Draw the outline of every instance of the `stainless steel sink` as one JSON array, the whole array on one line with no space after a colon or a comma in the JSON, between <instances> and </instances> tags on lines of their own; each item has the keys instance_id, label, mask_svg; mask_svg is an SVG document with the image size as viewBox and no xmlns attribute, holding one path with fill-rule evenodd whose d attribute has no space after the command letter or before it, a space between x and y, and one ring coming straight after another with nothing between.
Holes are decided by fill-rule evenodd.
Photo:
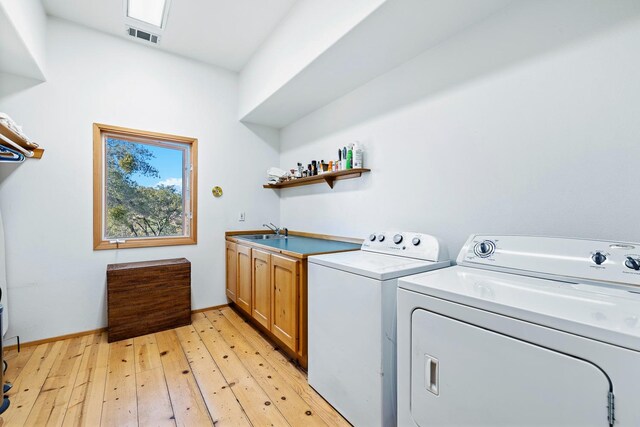
<instances>
[{"instance_id":1,"label":"stainless steel sink","mask_svg":"<svg viewBox=\"0 0 640 427\"><path fill-rule=\"evenodd\" d=\"M242 238L258 240L269 240L284 239L285 237L286 236L271 234L260 234L256 235L247 235L241 236Z\"/></svg>"}]
</instances>

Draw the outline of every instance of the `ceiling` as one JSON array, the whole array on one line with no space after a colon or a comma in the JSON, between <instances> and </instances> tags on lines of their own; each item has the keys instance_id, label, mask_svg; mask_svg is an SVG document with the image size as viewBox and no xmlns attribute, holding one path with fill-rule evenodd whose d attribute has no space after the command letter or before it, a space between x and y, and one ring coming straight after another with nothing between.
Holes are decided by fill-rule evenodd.
<instances>
[{"instance_id":1,"label":"ceiling","mask_svg":"<svg viewBox=\"0 0 640 427\"><path fill-rule=\"evenodd\" d=\"M235 71L241 70L251 56L287 13L296 0L172 0L165 28L162 32L159 45L152 47L157 48ZM125 32L125 0L42 0L48 14L87 26L94 29L132 40Z\"/></svg>"}]
</instances>

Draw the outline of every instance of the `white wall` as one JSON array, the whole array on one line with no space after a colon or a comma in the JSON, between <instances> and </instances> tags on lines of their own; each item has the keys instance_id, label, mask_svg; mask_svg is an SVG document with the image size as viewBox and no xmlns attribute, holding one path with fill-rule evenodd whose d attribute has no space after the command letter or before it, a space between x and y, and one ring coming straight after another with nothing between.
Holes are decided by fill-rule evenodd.
<instances>
[{"instance_id":1,"label":"white wall","mask_svg":"<svg viewBox=\"0 0 640 427\"><path fill-rule=\"evenodd\" d=\"M321 1L311 0L298 0L292 7L286 16L260 47L245 66L240 75L240 88L239 117L242 118L308 65L322 53L386 0L325 0Z\"/></svg>"},{"instance_id":2,"label":"white wall","mask_svg":"<svg viewBox=\"0 0 640 427\"><path fill-rule=\"evenodd\" d=\"M58 20L49 20L47 39L48 82L18 92L0 99L0 108L22 124L26 132L46 149L43 160L30 160L14 169L4 164L1 169L0 204L5 230L10 313L10 335L20 334L23 341L28 341L106 326L105 271L108 263L186 257L192 262L192 305L194 309L226 303L224 292L224 230L260 227L263 222L279 222L278 196L261 188L267 167L278 162L277 132L258 128L249 129L237 121L237 75L128 41L105 35ZM192 246L104 251L92 251L92 126L94 122L195 137L199 138L198 245ZM213 198L210 191L214 185L221 185L225 195L219 199ZM246 223L237 223L237 214L246 211Z\"/></svg>"},{"instance_id":3,"label":"white wall","mask_svg":"<svg viewBox=\"0 0 640 427\"><path fill-rule=\"evenodd\" d=\"M640 33L639 15L623 8L631 2L616 3L617 11L602 11L608 2L588 2L598 10L589 17L577 10L580 2L571 2L578 16L575 20L545 20L534 8L543 3L527 2L524 16L516 8L415 59L281 130L281 167L288 168L300 160L306 164L312 159L335 159L337 148L358 139L366 145L365 166L373 170L363 178L337 182L333 191L326 184L281 190L281 224L292 229L361 237L379 229L402 229L427 232L444 238L454 256L470 233L515 233L585 237L640 241L640 228L637 223L640 147L640 83L640 57L636 55ZM518 30L503 34L500 22L512 22L527 36L537 29L538 36L521 40ZM491 41L489 47L478 44L477 40ZM585 22L594 24L583 28L572 28ZM556 3L545 2L553 13Z\"/></svg>"},{"instance_id":4,"label":"white wall","mask_svg":"<svg viewBox=\"0 0 640 427\"><path fill-rule=\"evenodd\" d=\"M45 71L46 15L40 0L0 0L0 52L8 55L0 57L0 69L8 73L20 74L41 80L45 78Z\"/></svg>"}]
</instances>

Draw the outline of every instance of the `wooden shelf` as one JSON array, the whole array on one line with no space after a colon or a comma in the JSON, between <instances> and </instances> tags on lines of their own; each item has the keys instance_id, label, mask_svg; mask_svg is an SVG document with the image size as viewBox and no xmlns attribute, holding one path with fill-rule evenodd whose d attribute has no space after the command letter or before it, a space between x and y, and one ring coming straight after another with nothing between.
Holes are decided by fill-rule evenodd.
<instances>
[{"instance_id":1,"label":"wooden shelf","mask_svg":"<svg viewBox=\"0 0 640 427\"><path fill-rule=\"evenodd\" d=\"M0 133L14 142L20 146L28 150L33 151L34 155L31 159L41 159L44 153L44 148L35 148L27 141L7 127L0 122ZM2 140L0 138L0 145L4 145ZM8 148L14 148L9 146L8 146Z\"/></svg>"},{"instance_id":2,"label":"wooden shelf","mask_svg":"<svg viewBox=\"0 0 640 427\"><path fill-rule=\"evenodd\" d=\"M355 178L360 177L363 173L370 172L370 169L362 168L351 169L333 172L327 172L314 176L295 179L276 184L264 184L262 188L280 189L280 188L310 185L325 182L333 189L336 180Z\"/></svg>"}]
</instances>

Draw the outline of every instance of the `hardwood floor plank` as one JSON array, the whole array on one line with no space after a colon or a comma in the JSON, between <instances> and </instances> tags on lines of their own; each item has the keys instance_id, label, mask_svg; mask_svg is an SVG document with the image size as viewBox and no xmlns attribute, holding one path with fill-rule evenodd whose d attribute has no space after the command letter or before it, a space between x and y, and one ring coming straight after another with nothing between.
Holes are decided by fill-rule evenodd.
<instances>
[{"instance_id":1,"label":"hardwood floor plank","mask_svg":"<svg viewBox=\"0 0 640 427\"><path fill-rule=\"evenodd\" d=\"M216 427L238 427L251 425L244 411L233 392L232 388L228 384L193 326L187 326L176 329L177 334L185 354L190 365L208 409Z\"/></svg>"},{"instance_id":2,"label":"hardwood floor plank","mask_svg":"<svg viewBox=\"0 0 640 427\"><path fill-rule=\"evenodd\" d=\"M275 347L274 343L270 341L251 326L239 315L235 311L229 307L224 307L219 310L230 323L242 336L248 342L268 361L275 370L279 372L287 383L314 408L315 413L319 416L329 425L339 427L348 427L351 425L308 384L306 373L291 362L290 358L279 351Z\"/></svg>"},{"instance_id":3,"label":"hardwood floor plank","mask_svg":"<svg viewBox=\"0 0 640 427\"><path fill-rule=\"evenodd\" d=\"M142 372L151 369L162 368L162 364L156 340L155 333L133 338L135 353L135 366L136 372Z\"/></svg>"},{"instance_id":4,"label":"hardwood floor plank","mask_svg":"<svg viewBox=\"0 0 640 427\"><path fill-rule=\"evenodd\" d=\"M6 382L13 383L31 357L37 346L30 346L28 347L23 347L19 353L16 348L5 352L4 359L7 363L8 366L3 378Z\"/></svg>"},{"instance_id":5,"label":"hardwood floor plank","mask_svg":"<svg viewBox=\"0 0 640 427\"><path fill-rule=\"evenodd\" d=\"M108 362L108 367L101 421L101 425L106 426L137 426L138 422L137 417L137 403L135 373L135 354L133 344L133 339L115 342L110 344L110 352Z\"/></svg>"},{"instance_id":6,"label":"hardwood floor plank","mask_svg":"<svg viewBox=\"0 0 640 427\"><path fill-rule=\"evenodd\" d=\"M213 424L197 383L185 356L175 330L156 333L156 340L160 354L176 423L180 425L205 426Z\"/></svg>"},{"instance_id":7,"label":"hardwood floor plank","mask_svg":"<svg viewBox=\"0 0 640 427\"><path fill-rule=\"evenodd\" d=\"M65 417L62 425L66 427L96 426L100 424L102 414L102 410L108 366L109 354L109 345L107 341L107 332L92 335L84 351Z\"/></svg>"},{"instance_id":8,"label":"hardwood floor plank","mask_svg":"<svg viewBox=\"0 0 640 427\"><path fill-rule=\"evenodd\" d=\"M34 405L26 421L26 425L35 426L45 425L48 426L60 426L64 419L66 411L73 389L85 348L91 336L82 336L70 339L65 352L60 353L50 371L42 387Z\"/></svg>"},{"instance_id":9,"label":"hardwood floor plank","mask_svg":"<svg viewBox=\"0 0 640 427\"><path fill-rule=\"evenodd\" d=\"M273 368L269 362L261 355L259 350L255 348L247 341L241 335L224 316L219 310L205 312L208 319L218 331L224 340L242 361L245 366L251 373L261 387L291 425L298 426L327 426L326 422L315 413L315 409L307 402L287 383L279 372Z\"/></svg>"},{"instance_id":10,"label":"hardwood floor plank","mask_svg":"<svg viewBox=\"0 0 640 427\"><path fill-rule=\"evenodd\" d=\"M152 369L148 369L144 371L136 373L138 408L138 421L140 426L175 426L176 423L168 391L163 367Z\"/></svg>"},{"instance_id":11,"label":"hardwood floor plank","mask_svg":"<svg viewBox=\"0 0 640 427\"><path fill-rule=\"evenodd\" d=\"M157 345L155 334L144 335L133 339L135 355L136 382L138 405L138 423L142 426L176 426L161 359Z\"/></svg>"},{"instance_id":12,"label":"hardwood floor plank","mask_svg":"<svg viewBox=\"0 0 640 427\"><path fill-rule=\"evenodd\" d=\"M348 423L307 384L306 374L296 366L270 341L229 308L224 308L193 315L193 325L109 344L106 332L25 347L21 353L11 350L4 354L10 362L6 377L15 385L10 392L11 406L0 418L0 426L122 426L242 426L301 426L324 425L349 427Z\"/></svg>"},{"instance_id":13,"label":"hardwood floor plank","mask_svg":"<svg viewBox=\"0 0 640 427\"><path fill-rule=\"evenodd\" d=\"M68 340L38 345L36 349L27 363L16 379L13 387L8 394L11 400L10 410L7 410L2 416L5 423L4 426L24 426L29 414L35 403L42 387L53 365L58 357L65 352L69 344Z\"/></svg>"},{"instance_id":14,"label":"hardwood floor plank","mask_svg":"<svg viewBox=\"0 0 640 427\"><path fill-rule=\"evenodd\" d=\"M194 316L193 325L202 340L227 381L232 388L236 397L244 409L251 423L256 426L285 426L289 424L251 374L245 367L237 356L221 337L210 321L205 318Z\"/></svg>"}]
</instances>

